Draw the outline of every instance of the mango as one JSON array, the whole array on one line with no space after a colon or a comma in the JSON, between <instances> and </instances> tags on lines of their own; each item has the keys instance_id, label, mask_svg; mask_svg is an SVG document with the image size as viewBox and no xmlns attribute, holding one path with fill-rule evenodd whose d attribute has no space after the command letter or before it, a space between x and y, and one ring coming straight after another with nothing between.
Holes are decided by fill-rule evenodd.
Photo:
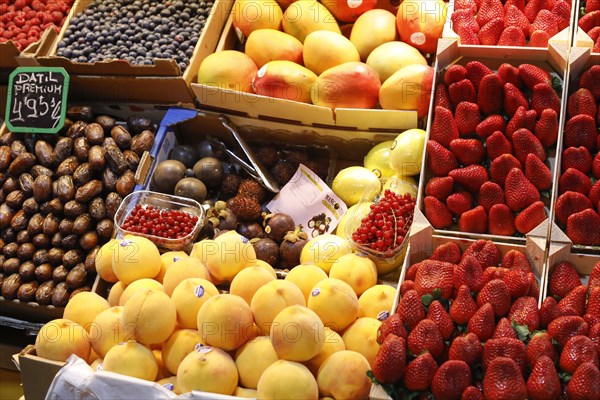
<instances>
[{"instance_id":1,"label":"mango","mask_svg":"<svg viewBox=\"0 0 600 400\"><path fill-rule=\"evenodd\" d=\"M361 254L350 253L343 256L338 259L338 262L333 265L330 271L329 277L339 279L349 284L358 297L369 288L373 286L377 283L377 269L375 263L366 256Z\"/></svg>"},{"instance_id":2,"label":"mango","mask_svg":"<svg viewBox=\"0 0 600 400\"><path fill-rule=\"evenodd\" d=\"M299 41L304 42L305 38L312 32L322 30L333 31L331 32L341 33L340 29L337 22L326 7L314 0L297 0L288 7L284 13L282 19L282 25L284 32L296 37Z\"/></svg>"},{"instance_id":3,"label":"mango","mask_svg":"<svg viewBox=\"0 0 600 400\"><path fill-rule=\"evenodd\" d=\"M298 305L305 306L306 304L304 296L299 288L292 283L284 280L274 280L267 283L256 291L252 299L250 306L256 323L262 333L266 335L270 332L273 321L280 311L291 305Z\"/></svg>"},{"instance_id":4,"label":"mango","mask_svg":"<svg viewBox=\"0 0 600 400\"><path fill-rule=\"evenodd\" d=\"M318 400L319 392L316 380L307 368L302 364L295 362L283 360L279 360L274 363L264 371L259 381L257 391L257 398L263 400L279 400L283 399L290 400Z\"/></svg>"},{"instance_id":5,"label":"mango","mask_svg":"<svg viewBox=\"0 0 600 400\"><path fill-rule=\"evenodd\" d=\"M438 38L441 37L447 15L447 4L442 0L404 0L400 5L398 9L396 21L400 39L424 53L435 54L437 47Z\"/></svg>"},{"instance_id":6,"label":"mango","mask_svg":"<svg viewBox=\"0 0 600 400\"><path fill-rule=\"evenodd\" d=\"M102 364L103 370L141 379L151 381L155 381L158 373L158 365L155 357L151 350L141 344L131 341L123 342L111 348L106 355Z\"/></svg>"},{"instance_id":7,"label":"mango","mask_svg":"<svg viewBox=\"0 0 600 400\"><path fill-rule=\"evenodd\" d=\"M285 281L288 281L296 285L302 292L306 301L307 301L310 295L310 292L313 286L320 281L328 277L326 273L318 266L310 264L302 264L304 265L299 265L290 270L290 271L285 278Z\"/></svg>"},{"instance_id":8,"label":"mango","mask_svg":"<svg viewBox=\"0 0 600 400\"><path fill-rule=\"evenodd\" d=\"M317 283L311 291L311 295L308 301L308 307L316 313L320 318L324 325L329 327L336 332L340 332L356 320L358 313L358 299L353 289L346 283L338 279L332 278L328 278Z\"/></svg>"},{"instance_id":9,"label":"mango","mask_svg":"<svg viewBox=\"0 0 600 400\"><path fill-rule=\"evenodd\" d=\"M252 59L244 53L233 50L225 50L211 54L204 59L199 67L198 76L198 83L201 84L218 88L248 93L253 93L252 85L252 81L258 69L256 65Z\"/></svg>"},{"instance_id":10,"label":"mango","mask_svg":"<svg viewBox=\"0 0 600 400\"><path fill-rule=\"evenodd\" d=\"M91 345L86 331L80 324L66 319L55 319L45 324L39 331L35 341L36 352L39 357L45 358L56 361L65 362L70 355L74 354L86 361L89 359L91 352Z\"/></svg>"},{"instance_id":11,"label":"mango","mask_svg":"<svg viewBox=\"0 0 600 400\"><path fill-rule=\"evenodd\" d=\"M325 326L325 339L324 344L320 352L314 357L303 363L308 367L311 372L316 377L319 369L322 364L333 354L340 351L346 350L344 342L341 336L336 332Z\"/></svg>"},{"instance_id":12,"label":"mango","mask_svg":"<svg viewBox=\"0 0 600 400\"><path fill-rule=\"evenodd\" d=\"M255 292L268 283L276 279L267 269L257 266L252 266L247 268L246 268L239 272L232 281L230 287L230 293L241 297L250 305Z\"/></svg>"},{"instance_id":13,"label":"mango","mask_svg":"<svg viewBox=\"0 0 600 400\"><path fill-rule=\"evenodd\" d=\"M384 82L379 93L379 103L383 109L392 110L416 110L419 119L427 116L432 90L434 71L430 66L418 64L413 64L403 67L397 71Z\"/></svg>"},{"instance_id":14,"label":"mango","mask_svg":"<svg viewBox=\"0 0 600 400\"><path fill-rule=\"evenodd\" d=\"M146 238L137 236L127 235L123 239L119 241L113 254L112 267L114 273L120 281L127 285L138 279L155 277L160 271L161 267L160 256L159 250L153 242Z\"/></svg>"},{"instance_id":15,"label":"mango","mask_svg":"<svg viewBox=\"0 0 600 400\"><path fill-rule=\"evenodd\" d=\"M202 346L188 354L182 361L179 366L177 373L177 387L183 394L194 390L227 395L233 394L238 384L238 373L234 362L230 355L224 351L218 348L207 346Z\"/></svg>"},{"instance_id":16,"label":"mango","mask_svg":"<svg viewBox=\"0 0 600 400\"><path fill-rule=\"evenodd\" d=\"M167 340L175 329L176 325L176 309L174 303L165 293L152 290L145 290L136 293L130 298L124 306L122 318L123 324L126 330L133 329L135 333L135 338L138 342L146 345L159 344Z\"/></svg>"},{"instance_id":17,"label":"mango","mask_svg":"<svg viewBox=\"0 0 600 400\"><path fill-rule=\"evenodd\" d=\"M192 329L197 329L197 315L200 308L208 298L219 294L218 289L208 280L200 278L189 278L184 280L176 287L171 296L176 308L178 325L183 328Z\"/></svg>"},{"instance_id":18,"label":"mango","mask_svg":"<svg viewBox=\"0 0 600 400\"><path fill-rule=\"evenodd\" d=\"M104 357L109 350L117 344L129 340L133 339L135 333L132 327L126 330L122 322L122 317L123 307L122 306L112 307L104 311L97 315L92 324L92 328L90 331L90 339L93 350L101 357Z\"/></svg>"},{"instance_id":19,"label":"mango","mask_svg":"<svg viewBox=\"0 0 600 400\"><path fill-rule=\"evenodd\" d=\"M311 88L318 77L312 71L300 65L290 61L270 61L258 70L257 74L252 83L254 92L259 95L306 103L311 103Z\"/></svg>"},{"instance_id":20,"label":"mango","mask_svg":"<svg viewBox=\"0 0 600 400\"><path fill-rule=\"evenodd\" d=\"M356 61L360 61L360 56L357 50L349 40L339 33L327 31L316 31L309 34L304 41L303 55L304 65L316 74L319 75L329 68L348 62Z\"/></svg>"},{"instance_id":21,"label":"mango","mask_svg":"<svg viewBox=\"0 0 600 400\"><path fill-rule=\"evenodd\" d=\"M279 359L277 354L274 349L269 336L260 336L248 342L237 351L235 357L235 362L239 375L239 382L243 387L251 389L256 389L260 378L263 373L268 367Z\"/></svg>"},{"instance_id":22,"label":"mango","mask_svg":"<svg viewBox=\"0 0 600 400\"><path fill-rule=\"evenodd\" d=\"M232 12L233 25L237 33L242 34L247 38L254 31L260 29L270 29L279 30L281 26L282 16L283 13L278 3L274 0L240 0L235 2Z\"/></svg>"},{"instance_id":23,"label":"mango","mask_svg":"<svg viewBox=\"0 0 600 400\"><path fill-rule=\"evenodd\" d=\"M172 374L177 374L178 368L181 362L189 353L193 352L197 345L204 345L200 334L197 330L187 329L182 329L174 332L163 345L162 354L162 358L165 368Z\"/></svg>"},{"instance_id":24,"label":"mango","mask_svg":"<svg viewBox=\"0 0 600 400\"><path fill-rule=\"evenodd\" d=\"M234 390L233 396L238 397L252 399L256 399L257 397L257 393L256 389L249 389L241 387L238 386L235 391Z\"/></svg>"},{"instance_id":25,"label":"mango","mask_svg":"<svg viewBox=\"0 0 600 400\"><path fill-rule=\"evenodd\" d=\"M369 362L359 353L348 350L344 350L331 355L323 364L318 373L317 380L319 391L322 396L330 396L336 399L345 399L368 400L371 388L371 382L365 371L370 369Z\"/></svg>"},{"instance_id":26,"label":"mango","mask_svg":"<svg viewBox=\"0 0 600 400\"><path fill-rule=\"evenodd\" d=\"M377 0L349 0L345 1L333 0L320 0L323 4L332 14L337 20L344 22L354 22L362 14L374 8L377 4Z\"/></svg>"},{"instance_id":27,"label":"mango","mask_svg":"<svg viewBox=\"0 0 600 400\"><path fill-rule=\"evenodd\" d=\"M377 72L369 66L360 62L347 62L324 71L315 82L311 90L311 96L313 104L333 109L340 108L350 108L369 109L376 106L381 85Z\"/></svg>"},{"instance_id":28,"label":"mango","mask_svg":"<svg viewBox=\"0 0 600 400\"><path fill-rule=\"evenodd\" d=\"M324 344L325 334L324 325L316 313L305 307L298 305L293 305L282 310L275 318L272 325L270 335L272 344L279 358L291 361L307 361L319 354Z\"/></svg>"},{"instance_id":29,"label":"mango","mask_svg":"<svg viewBox=\"0 0 600 400\"><path fill-rule=\"evenodd\" d=\"M290 61L301 65L303 61L303 45L299 40L292 36L283 32L273 29L260 29L252 32L247 39L245 46L245 53L254 61L258 68L262 68L267 63L271 61L284 60Z\"/></svg>"},{"instance_id":30,"label":"mango","mask_svg":"<svg viewBox=\"0 0 600 400\"><path fill-rule=\"evenodd\" d=\"M165 253L161 254L161 269L159 273L153 279L161 283L162 283L166 272L179 258L188 257L186 253L182 251L170 251Z\"/></svg>"},{"instance_id":31,"label":"mango","mask_svg":"<svg viewBox=\"0 0 600 400\"><path fill-rule=\"evenodd\" d=\"M218 347L227 351L236 350L252 337L254 330L254 323L251 309L241 297L231 294L220 294L210 298L204 302L199 311L197 317L197 328L201 335L204 342L210 346Z\"/></svg>"},{"instance_id":32,"label":"mango","mask_svg":"<svg viewBox=\"0 0 600 400\"><path fill-rule=\"evenodd\" d=\"M81 292L71 298L64 309L63 318L73 321L79 324L88 332L93 328L92 323L97 316L102 312L110 308L108 301L97 294L92 292Z\"/></svg>"},{"instance_id":33,"label":"mango","mask_svg":"<svg viewBox=\"0 0 600 400\"><path fill-rule=\"evenodd\" d=\"M372 365L378 352L379 346L377 342L377 332L382 322L373 318L363 317L365 318L359 318L351 325L346 329L342 336L347 350L355 351L361 354L366 358L370 365Z\"/></svg>"},{"instance_id":34,"label":"mango","mask_svg":"<svg viewBox=\"0 0 600 400\"><path fill-rule=\"evenodd\" d=\"M120 298L122 294L126 288L127 285L120 281L118 281L110 287L108 296L107 300L109 304L111 307L118 306L119 304Z\"/></svg>"},{"instance_id":35,"label":"mango","mask_svg":"<svg viewBox=\"0 0 600 400\"><path fill-rule=\"evenodd\" d=\"M208 270L205 265L197 259L192 257L183 257L174 262L174 263L166 272L163 281L163 285L164 291L167 295L171 296L176 287L184 280L190 278L200 278L206 280L210 280L210 275Z\"/></svg>"},{"instance_id":36,"label":"mango","mask_svg":"<svg viewBox=\"0 0 600 400\"><path fill-rule=\"evenodd\" d=\"M118 281L117 277L114 273L112 266L113 259L116 252L119 240L115 239L112 239L102 246L96 255L95 262L95 266L97 274L104 280L107 282L113 283Z\"/></svg>"},{"instance_id":37,"label":"mango","mask_svg":"<svg viewBox=\"0 0 600 400\"><path fill-rule=\"evenodd\" d=\"M151 290L163 291L164 293L163 285L159 282L153 279L144 278L135 281L126 287L121 296L119 300L119 305L123 306L132 295L138 291L150 289Z\"/></svg>"},{"instance_id":38,"label":"mango","mask_svg":"<svg viewBox=\"0 0 600 400\"><path fill-rule=\"evenodd\" d=\"M385 82L388 78L401 68L405 66L414 64L427 65L427 61L417 49L403 42L397 41L383 43L372 51L366 60L366 64L372 67L379 75L381 82Z\"/></svg>"},{"instance_id":39,"label":"mango","mask_svg":"<svg viewBox=\"0 0 600 400\"><path fill-rule=\"evenodd\" d=\"M368 317L383 320L392 313L392 308L396 294L396 289L389 285L379 284L381 285L376 285L366 290L359 298L359 310L358 317Z\"/></svg>"},{"instance_id":40,"label":"mango","mask_svg":"<svg viewBox=\"0 0 600 400\"><path fill-rule=\"evenodd\" d=\"M352 252L352 248L346 240L336 235L328 234L320 235L308 241L301 251L300 260L301 264L314 264L321 268L325 273L329 273L331 268L341 256Z\"/></svg>"},{"instance_id":41,"label":"mango","mask_svg":"<svg viewBox=\"0 0 600 400\"><path fill-rule=\"evenodd\" d=\"M387 10L379 9L372 9L361 15L355 22L350 36L350 40L358 50L362 60L366 61L371 52L381 44L397 40L396 21L396 16Z\"/></svg>"},{"instance_id":42,"label":"mango","mask_svg":"<svg viewBox=\"0 0 600 400\"><path fill-rule=\"evenodd\" d=\"M234 231L230 231L215 238L213 245L206 252L206 266L213 277L220 281L231 281L238 272L249 266L256 264L256 254L252 245L247 238L243 237Z\"/></svg>"}]
</instances>

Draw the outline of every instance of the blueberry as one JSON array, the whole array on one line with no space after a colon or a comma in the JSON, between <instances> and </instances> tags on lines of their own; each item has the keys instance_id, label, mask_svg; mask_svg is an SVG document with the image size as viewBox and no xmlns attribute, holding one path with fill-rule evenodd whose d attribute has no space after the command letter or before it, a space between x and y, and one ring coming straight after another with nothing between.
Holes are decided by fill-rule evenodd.
<instances>
[{"instance_id":1,"label":"blueberry","mask_svg":"<svg viewBox=\"0 0 600 400\"><path fill-rule=\"evenodd\" d=\"M183 62L181 62L178 64L182 72L186 70L187 68L187 64Z\"/></svg>"}]
</instances>

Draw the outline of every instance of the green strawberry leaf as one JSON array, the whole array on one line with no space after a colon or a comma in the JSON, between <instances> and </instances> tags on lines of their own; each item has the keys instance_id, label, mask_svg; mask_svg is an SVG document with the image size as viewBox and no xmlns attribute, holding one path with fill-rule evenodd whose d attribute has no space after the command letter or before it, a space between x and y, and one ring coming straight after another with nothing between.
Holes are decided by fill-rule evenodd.
<instances>
[{"instance_id":1,"label":"green strawberry leaf","mask_svg":"<svg viewBox=\"0 0 600 400\"><path fill-rule=\"evenodd\" d=\"M559 95L562 91L562 83L560 79L556 77L552 77L552 81L551 86L557 91Z\"/></svg>"},{"instance_id":2,"label":"green strawberry leaf","mask_svg":"<svg viewBox=\"0 0 600 400\"><path fill-rule=\"evenodd\" d=\"M456 327L459 333L463 333L467 332L468 328L468 326L466 325L456 325Z\"/></svg>"},{"instance_id":3,"label":"green strawberry leaf","mask_svg":"<svg viewBox=\"0 0 600 400\"><path fill-rule=\"evenodd\" d=\"M428 306L433 302L434 298L432 295L428 294L421 296L421 301L423 305Z\"/></svg>"},{"instance_id":4,"label":"green strawberry leaf","mask_svg":"<svg viewBox=\"0 0 600 400\"><path fill-rule=\"evenodd\" d=\"M557 374L559 375L559 379L566 384L567 383L571 380L572 376L573 375L569 373L564 371L561 371Z\"/></svg>"},{"instance_id":5,"label":"green strawberry leaf","mask_svg":"<svg viewBox=\"0 0 600 400\"><path fill-rule=\"evenodd\" d=\"M529 329L526 325L522 325L516 324L513 320L513 327L519 339L520 340L524 342L529 338L530 333Z\"/></svg>"},{"instance_id":6,"label":"green strawberry leaf","mask_svg":"<svg viewBox=\"0 0 600 400\"><path fill-rule=\"evenodd\" d=\"M483 367L481 364L477 364L472 367L472 374L473 380L478 381L483 381L484 377L484 374Z\"/></svg>"},{"instance_id":7,"label":"green strawberry leaf","mask_svg":"<svg viewBox=\"0 0 600 400\"><path fill-rule=\"evenodd\" d=\"M442 298L442 299L439 300L440 302L447 312L449 312L450 305L450 301L447 299Z\"/></svg>"},{"instance_id":8,"label":"green strawberry leaf","mask_svg":"<svg viewBox=\"0 0 600 400\"><path fill-rule=\"evenodd\" d=\"M411 400L419 397L424 392L417 392L405 391L404 394L403 399L406 400Z\"/></svg>"}]
</instances>

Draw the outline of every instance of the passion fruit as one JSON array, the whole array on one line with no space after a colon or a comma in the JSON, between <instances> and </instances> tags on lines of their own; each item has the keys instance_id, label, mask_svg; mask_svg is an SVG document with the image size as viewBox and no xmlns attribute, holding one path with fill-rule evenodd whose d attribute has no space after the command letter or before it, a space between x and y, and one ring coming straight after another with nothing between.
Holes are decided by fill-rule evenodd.
<instances>
[{"instance_id":1,"label":"passion fruit","mask_svg":"<svg viewBox=\"0 0 600 400\"><path fill-rule=\"evenodd\" d=\"M173 193L176 185L180 180L184 178L186 169L185 165L179 161L175 160L167 160L158 164L152 178L152 185L157 191L165 193Z\"/></svg>"},{"instance_id":2,"label":"passion fruit","mask_svg":"<svg viewBox=\"0 0 600 400\"><path fill-rule=\"evenodd\" d=\"M206 187L202 181L198 179L194 178L183 178L176 184L174 192L175 195L192 199L197 201L200 203L205 200L207 195L207 191Z\"/></svg>"},{"instance_id":3,"label":"passion fruit","mask_svg":"<svg viewBox=\"0 0 600 400\"><path fill-rule=\"evenodd\" d=\"M206 157L201 159L194 165L193 169L195 177L205 183L207 186L212 187L216 186L220 184L223 178L224 174L222 163L217 158L211 157Z\"/></svg>"},{"instance_id":4,"label":"passion fruit","mask_svg":"<svg viewBox=\"0 0 600 400\"><path fill-rule=\"evenodd\" d=\"M179 145L172 149L169 155L170 159L179 161L183 163L187 168L192 168L199 158L196 150L193 146L187 145Z\"/></svg>"}]
</instances>

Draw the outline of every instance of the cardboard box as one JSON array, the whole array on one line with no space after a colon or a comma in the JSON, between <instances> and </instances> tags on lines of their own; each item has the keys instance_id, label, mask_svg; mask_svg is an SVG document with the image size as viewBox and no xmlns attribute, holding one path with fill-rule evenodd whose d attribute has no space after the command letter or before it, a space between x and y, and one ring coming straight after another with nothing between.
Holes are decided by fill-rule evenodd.
<instances>
[{"instance_id":1,"label":"cardboard box","mask_svg":"<svg viewBox=\"0 0 600 400\"><path fill-rule=\"evenodd\" d=\"M93 0L78 0L73 7L61 31L47 55L36 57L19 57L19 64L25 66L39 65L65 68L70 75L70 95L82 101L132 102L164 104L193 103L194 99L188 84L196 80L199 65L206 56L214 52L226 19L235 0L215 0L213 8L194 50L194 53L186 70L182 72L174 60L156 59L154 65L137 66L118 60L93 63L78 63L66 58L56 56L57 48L73 18L90 4Z\"/></svg>"},{"instance_id":2,"label":"cardboard box","mask_svg":"<svg viewBox=\"0 0 600 400\"><path fill-rule=\"evenodd\" d=\"M501 63L510 63L516 66L525 63L533 64L539 66L562 80L562 92L560 93L562 110L559 116L559 143L562 137L562 127L564 123L563 117L566 113L566 84L568 52L569 48L568 43L550 43L548 49L519 47L489 47L483 54L480 46L460 46L458 40L440 39L438 43L438 51L435 66L436 75L435 84L439 83L444 70L455 63L463 65L470 61L480 61L496 72ZM435 230L436 234L470 238L481 238L490 240L524 244L526 239L522 237L513 237L484 234L477 234L459 231L456 224L447 229ZM427 152L424 151L417 204L418 209L423 210L423 200L425 196L425 188L428 182L433 176L427 167ZM557 169L556 157L557 151L554 147L546 150L547 156L553 176L553 188L557 188L557 178L555 173ZM541 196L541 200L545 203L547 216L551 215L553 197L549 196ZM427 135L428 140L434 115L434 108L432 104L428 118ZM549 224L544 225L549 229Z\"/></svg>"},{"instance_id":3,"label":"cardboard box","mask_svg":"<svg viewBox=\"0 0 600 400\"><path fill-rule=\"evenodd\" d=\"M265 120L278 121L315 127L336 128L357 131L398 131L423 126L423 121L418 121L416 111L404 111L373 109L360 109L338 108L333 111L329 108L315 105L246 93L194 83L190 85L202 108L256 118ZM235 49L241 50L241 45L233 26L233 20L230 15L226 23L216 51Z\"/></svg>"},{"instance_id":4,"label":"cardboard box","mask_svg":"<svg viewBox=\"0 0 600 400\"><path fill-rule=\"evenodd\" d=\"M48 28L43 32L38 41L31 44L26 48L21 51L15 46L12 40L6 42L0 43L0 77L0 83L6 83L7 81L8 73L13 69L19 66L19 62L18 61L20 57L34 57L47 55L58 34L52 28ZM6 82L1 71L6 72Z\"/></svg>"}]
</instances>

